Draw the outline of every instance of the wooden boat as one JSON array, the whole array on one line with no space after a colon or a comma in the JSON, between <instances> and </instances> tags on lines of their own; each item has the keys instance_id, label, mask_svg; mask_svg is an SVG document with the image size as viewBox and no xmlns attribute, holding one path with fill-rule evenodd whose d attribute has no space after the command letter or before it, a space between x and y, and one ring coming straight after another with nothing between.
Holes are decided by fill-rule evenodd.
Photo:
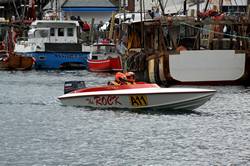
<instances>
[{"instance_id":1,"label":"wooden boat","mask_svg":"<svg viewBox=\"0 0 250 166\"><path fill-rule=\"evenodd\" d=\"M7 52L3 51L1 52L0 53L0 70L28 70L32 69L34 63L34 59L31 57L23 56L15 54L10 55L8 56Z\"/></svg>"},{"instance_id":2,"label":"wooden boat","mask_svg":"<svg viewBox=\"0 0 250 166\"><path fill-rule=\"evenodd\" d=\"M94 72L104 72L121 71L123 70L122 65L121 57L117 51L116 52L116 48L115 44L107 42L103 42L99 43L95 43L92 48L92 51L87 61L88 65L88 70Z\"/></svg>"},{"instance_id":3,"label":"wooden boat","mask_svg":"<svg viewBox=\"0 0 250 166\"><path fill-rule=\"evenodd\" d=\"M225 14L223 7L219 6L223 11L215 10L211 13L211 10L204 13L197 11L198 16L190 15L185 16L176 14L173 16L164 14L158 19L146 19L142 21L129 22L124 24L127 36L127 50L124 61L127 61L125 70L134 71L137 75L138 79L160 84L165 85L250 85L250 35L250 14L250 7L248 13L238 15L232 12ZM208 7L211 1L207 1L206 7ZM143 44L140 43L143 38ZM136 32L141 29L140 33ZM199 2L195 5L199 6ZM165 7L161 5L162 9Z\"/></svg>"},{"instance_id":4,"label":"wooden boat","mask_svg":"<svg viewBox=\"0 0 250 166\"><path fill-rule=\"evenodd\" d=\"M0 70L27 70L32 69L34 63L34 59L31 57L23 56L14 52L13 50L13 46L14 46L17 33L15 29L14 31L14 27L18 27L16 24L16 22L0 22L0 35L2 35L1 38L5 39L1 41L0 42Z\"/></svg>"},{"instance_id":5,"label":"wooden boat","mask_svg":"<svg viewBox=\"0 0 250 166\"><path fill-rule=\"evenodd\" d=\"M120 109L124 109L141 110L139 109L154 110L192 110L197 108L205 103L215 94L215 90L192 88L162 88L155 84L142 83L138 83L133 85L110 86L106 86L87 88L83 88L63 95L57 98L65 105L72 106L83 106L92 107L100 109L107 109L111 108ZM72 83L65 83L66 88L70 89Z\"/></svg>"}]
</instances>

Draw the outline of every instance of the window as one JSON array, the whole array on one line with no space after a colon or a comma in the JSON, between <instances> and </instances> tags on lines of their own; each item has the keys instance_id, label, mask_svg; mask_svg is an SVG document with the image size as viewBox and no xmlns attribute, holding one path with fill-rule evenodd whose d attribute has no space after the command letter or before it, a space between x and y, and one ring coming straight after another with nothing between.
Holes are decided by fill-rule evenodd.
<instances>
[{"instance_id":1,"label":"window","mask_svg":"<svg viewBox=\"0 0 250 166\"><path fill-rule=\"evenodd\" d=\"M105 48L107 53L114 53L115 51L115 47L113 46L106 46L106 48Z\"/></svg>"},{"instance_id":2,"label":"window","mask_svg":"<svg viewBox=\"0 0 250 166\"><path fill-rule=\"evenodd\" d=\"M55 30L56 29L52 28L50 30L50 36L55 36Z\"/></svg>"},{"instance_id":3,"label":"window","mask_svg":"<svg viewBox=\"0 0 250 166\"><path fill-rule=\"evenodd\" d=\"M64 28L58 28L58 36L64 36Z\"/></svg>"},{"instance_id":4,"label":"window","mask_svg":"<svg viewBox=\"0 0 250 166\"><path fill-rule=\"evenodd\" d=\"M40 30L40 37L44 38L48 37L49 32L46 30Z\"/></svg>"},{"instance_id":5,"label":"window","mask_svg":"<svg viewBox=\"0 0 250 166\"><path fill-rule=\"evenodd\" d=\"M67 36L74 36L73 32L73 28L68 28L67 31Z\"/></svg>"}]
</instances>

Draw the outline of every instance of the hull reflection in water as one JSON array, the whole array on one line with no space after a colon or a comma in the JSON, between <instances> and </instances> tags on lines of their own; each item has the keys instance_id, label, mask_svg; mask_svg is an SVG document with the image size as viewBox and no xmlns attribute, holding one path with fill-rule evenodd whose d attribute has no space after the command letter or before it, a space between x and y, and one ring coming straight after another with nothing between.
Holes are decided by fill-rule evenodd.
<instances>
[{"instance_id":1,"label":"hull reflection in water","mask_svg":"<svg viewBox=\"0 0 250 166\"><path fill-rule=\"evenodd\" d=\"M215 94L215 90L192 88L160 88L157 84L153 84L139 83L141 84L130 85L112 86L108 86L89 88L85 88L71 92L72 93L65 94L57 98L65 105L74 106L82 106L98 108L103 109L108 109L112 108L119 109L130 109L134 110L147 109L160 110L164 109L173 110L192 110L197 108L205 103Z\"/></svg>"}]
</instances>

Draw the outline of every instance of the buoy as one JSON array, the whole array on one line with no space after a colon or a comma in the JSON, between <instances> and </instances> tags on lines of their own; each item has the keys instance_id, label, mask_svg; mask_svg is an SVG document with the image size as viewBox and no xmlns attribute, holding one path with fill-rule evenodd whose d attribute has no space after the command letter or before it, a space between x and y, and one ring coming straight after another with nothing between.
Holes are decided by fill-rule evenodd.
<instances>
[{"instance_id":1,"label":"buoy","mask_svg":"<svg viewBox=\"0 0 250 166\"><path fill-rule=\"evenodd\" d=\"M148 72L149 80L151 83L155 83L156 82L155 79L155 75L154 70L155 66L154 68L155 64L155 59L152 59L148 60Z\"/></svg>"},{"instance_id":2,"label":"buoy","mask_svg":"<svg viewBox=\"0 0 250 166\"><path fill-rule=\"evenodd\" d=\"M165 56L163 55L159 57L159 75L161 82L167 82L167 80L165 76Z\"/></svg>"}]
</instances>

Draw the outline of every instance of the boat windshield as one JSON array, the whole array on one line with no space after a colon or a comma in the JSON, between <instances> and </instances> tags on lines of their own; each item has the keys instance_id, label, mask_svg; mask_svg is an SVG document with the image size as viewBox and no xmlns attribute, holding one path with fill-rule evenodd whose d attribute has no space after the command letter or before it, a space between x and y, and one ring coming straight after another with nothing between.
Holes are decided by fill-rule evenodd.
<instances>
[{"instance_id":1,"label":"boat windshield","mask_svg":"<svg viewBox=\"0 0 250 166\"><path fill-rule=\"evenodd\" d=\"M45 38L49 36L49 29L47 28L43 28L39 29L34 29L30 30L28 35L30 39L31 38Z\"/></svg>"}]
</instances>

